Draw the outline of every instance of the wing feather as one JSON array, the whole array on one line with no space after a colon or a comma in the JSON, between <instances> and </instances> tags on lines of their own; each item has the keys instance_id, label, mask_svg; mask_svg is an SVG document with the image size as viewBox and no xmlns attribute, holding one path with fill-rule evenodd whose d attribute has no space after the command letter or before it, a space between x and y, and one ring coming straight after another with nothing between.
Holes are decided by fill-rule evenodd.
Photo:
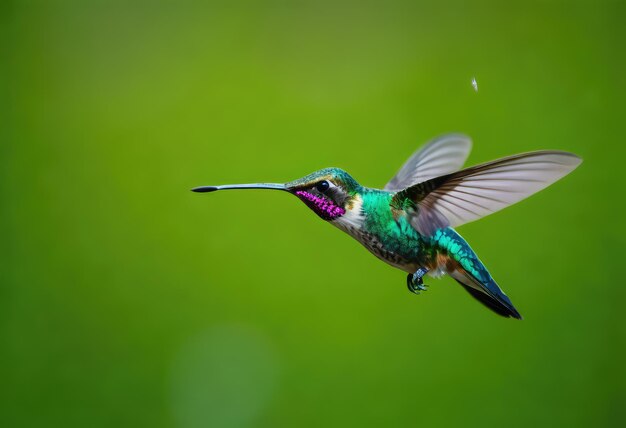
<instances>
[{"instance_id":1,"label":"wing feather","mask_svg":"<svg viewBox=\"0 0 626 428\"><path fill-rule=\"evenodd\" d=\"M470 152L472 143L469 137L459 134L449 134L434 139L416 151L405 163L398 172L387 184L384 189L390 191L394 191L401 190L412 185L443 175L457 171L462 167Z\"/></svg>"},{"instance_id":2,"label":"wing feather","mask_svg":"<svg viewBox=\"0 0 626 428\"><path fill-rule=\"evenodd\" d=\"M407 199L411 202L406 210L414 227L422 234L431 235L437 229L449 226L456 227L481 218L522 200L548 186L566 175L578 166L582 161L579 157L571 153L556 151L538 151L508 157L465 169L448 175L437 177L410 187L396 194L392 203L396 206L406 206L403 201Z\"/></svg>"}]
</instances>

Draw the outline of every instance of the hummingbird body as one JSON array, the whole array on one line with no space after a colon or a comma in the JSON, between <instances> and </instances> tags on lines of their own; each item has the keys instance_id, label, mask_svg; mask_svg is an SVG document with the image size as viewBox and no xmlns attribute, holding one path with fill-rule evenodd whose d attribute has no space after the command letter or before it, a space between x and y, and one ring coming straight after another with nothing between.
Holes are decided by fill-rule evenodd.
<instances>
[{"instance_id":1,"label":"hummingbird body","mask_svg":"<svg viewBox=\"0 0 626 428\"><path fill-rule=\"evenodd\" d=\"M362 186L344 170L337 168L326 168L285 184L254 184L198 187L192 190L202 192L231 189L246 189L255 188L281 190L294 194L319 216L354 238L378 258L396 268L408 273L407 284L410 291L425 290L421 279L425 273L436 278L446 273L451 276L476 299L495 312L505 317L522 318L466 241L455 231L454 227L482 217L518 201L544 188L568 173L580 164L580 158L567 152L544 151L512 156L459 171L470 150L471 141L462 135L450 135L436 139L414 154L383 190Z\"/></svg>"},{"instance_id":2,"label":"hummingbird body","mask_svg":"<svg viewBox=\"0 0 626 428\"><path fill-rule=\"evenodd\" d=\"M406 212L391 208L390 203L395 194L375 189L364 189L359 199L363 202L356 204L354 217L347 219L348 214L330 222L335 226L347 233L358 241L377 257L394 267L412 274L421 266L428 268L429 275L437 277L447 273L453 267L462 267L477 276L484 268L465 240L452 228L438 229L433 237L425 237L412 227Z\"/></svg>"},{"instance_id":3,"label":"hummingbird body","mask_svg":"<svg viewBox=\"0 0 626 428\"><path fill-rule=\"evenodd\" d=\"M398 213L394 213L389 204L393 196L391 193L375 189L361 188L355 196L355 201L352 207L348 209L346 214L334 220L331 220L331 224L353 237L377 257L394 267L412 274L421 265L426 255L425 241L417 231L411 227L405 216Z\"/></svg>"}]
</instances>

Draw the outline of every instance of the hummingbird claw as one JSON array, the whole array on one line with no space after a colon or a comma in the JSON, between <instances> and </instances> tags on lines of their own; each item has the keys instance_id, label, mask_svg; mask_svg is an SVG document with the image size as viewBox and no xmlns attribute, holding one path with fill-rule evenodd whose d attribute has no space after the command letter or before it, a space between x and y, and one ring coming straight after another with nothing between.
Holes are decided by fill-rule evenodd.
<instances>
[{"instance_id":1,"label":"hummingbird claw","mask_svg":"<svg viewBox=\"0 0 626 428\"><path fill-rule=\"evenodd\" d=\"M420 291L427 291L427 285L423 284L423 277L429 270L425 268L419 268L416 272L412 274L408 274L407 279L407 287L409 291L415 294L420 294Z\"/></svg>"}]
</instances>

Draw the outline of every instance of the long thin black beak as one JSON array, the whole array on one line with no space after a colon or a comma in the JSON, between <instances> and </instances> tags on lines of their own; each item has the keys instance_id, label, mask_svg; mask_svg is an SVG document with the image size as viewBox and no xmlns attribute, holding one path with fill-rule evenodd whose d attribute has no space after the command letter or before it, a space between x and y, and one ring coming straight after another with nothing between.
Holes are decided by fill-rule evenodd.
<instances>
[{"instance_id":1,"label":"long thin black beak","mask_svg":"<svg viewBox=\"0 0 626 428\"><path fill-rule=\"evenodd\" d=\"M254 183L252 184L235 184L231 185L211 186L202 186L191 189L194 192L204 193L205 192L212 192L220 190L247 189L264 189L277 190L288 191L284 184L274 183Z\"/></svg>"}]
</instances>

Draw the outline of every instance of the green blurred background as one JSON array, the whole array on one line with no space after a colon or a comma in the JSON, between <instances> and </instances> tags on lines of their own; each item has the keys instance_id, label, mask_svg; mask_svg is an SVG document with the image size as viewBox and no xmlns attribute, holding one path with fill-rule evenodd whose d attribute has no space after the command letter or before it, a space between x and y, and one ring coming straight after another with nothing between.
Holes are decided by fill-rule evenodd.
<instances>
[{"instance_id":1,"label":"green blurred background","mask_svg":"<svg viewBox=\"0 0 626 428\"><path fill-rule=\"evenodd\" d=\"M626 426L624 286L621 265L625 255L624 182L625 7L623 1L422 2L303 2L4 1L0 7L0 223L2 238L0 265L0 424L4 427L114 427L575 426ZM450 279L430 280L430 290L417 297L406 292L405 275L378 261L352 239L319 220L303 204L285 194L260 192L201 195L188 192L193 185L292 180L324 166L344 167L363 184L380 188L422 142L450 131L468 133L475 142L469 164L534 149L564 149L581 155L586 162L563 181L518 205L460 229L526 319L502 319L480 306Z\"/></svg>"}]
</instances>

